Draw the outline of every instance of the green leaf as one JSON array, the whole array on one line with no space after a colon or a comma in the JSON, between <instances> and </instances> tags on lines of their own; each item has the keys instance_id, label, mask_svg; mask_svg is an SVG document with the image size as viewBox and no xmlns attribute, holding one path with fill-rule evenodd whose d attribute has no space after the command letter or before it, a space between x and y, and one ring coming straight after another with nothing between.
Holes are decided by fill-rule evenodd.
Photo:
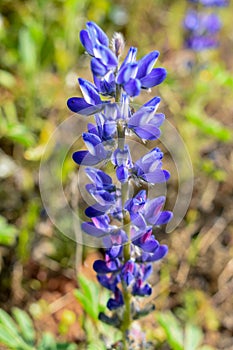
<instances>
[{"instance_id":1,"label":"green leaf","mask_svg":"<svg viewBox=\"0 0 233 350\"><path fill-rule=\"evenodd\" d=\"M7 71L3 70L0 70L0 85L1 85L6 88L7 88L11 89L10 88L14 87L14 86L16 82L16 81L13 75Z\"/></svg>"},{"instance_id":2,"label":"green leaf","mask_svg":"<svg viewBox=\"0 0 233 350\"><path fill-rule=\"evenodd\" d=\"M21 144L27 147L32 146L34 143L34 136L25 125L17 123L13 124L8 124L7 127L6 135L4 135L13 141Z\"/></svg>"},{"instance_id":3,"label":"green leaf","mask_svg":"<svg viewBox=\"0 0 233 350\"><path fill-rule=\"evenodd\" d=\"M88 279L83 275L79 275L78 280L79 283L84 295L89 299L89 302L92 306L93 314L95 315L95 319L98 319L99 311L99 300L100 290L98 285L94 282L89 279Z\"/></svg>"},{"instance_id":4,"label":"green leaf","mask_svg":"<svg viewBox=\"0 0 233 350\"><path fill-rule=\"evenodd\" d=\"M198 327L194 325L190 324L187 324L185 328L185 334L184 349L187 350L196 350L200 345L203 339L203 335L202 330Z\"/></svg>"},{"instance_id":5,"label":"green leaf","mask_svg":"<svg viewBox=\"0 0 233 350\"><path fill-rule=\"evenodd\" d=\"M0 216L0 245L5 245L10 246L14 244L16 239L17 231L16 227L14 225L8 224L7 220L2 216Z\"/></svg>"},{"instance_id":6,"label":"green leaf","mask_svg":"<svg viewBox=\"0 0 233 350\"><path fill-rule=\"evenodd\" d=\"M36 68L37 61L36 46L31 34L27 28L24 28L19 31L19 50L21 58L21 60L24 66L25 71L30 72L34 71Z\"/></svg>"},{"instance_id":7,"label":"green leaf","mask_svg":"<svg viewBox=\"0 0 233 350\"><path fill-rule=\"evenodd\" d=\"M14 350L34 350L36 349L32 347L25 343L23 339L21 338L20 334L16 333L6 326L0 324L0 343L1 343L9 347Z\"/></svg>"},{"instance_id":8,"label":"green leaf","mask_svg":"<svg viewBox=\"0 0 233 350\"><path fill-rule=\"evenodd\" d=\"M219 122L215 119L210 118L205 115L204 112L200 111L200 112L193 111L193 108L189 108L191 109L186 112L186 118L191 122L197 126L202 132L208 135L210 135L219 140L227 142L227 141L231 140L232 135L230 130L226 127L225 127Z\"/></svg>"},{"instance_id":9,"label":"green leaf","mask_svg":"<svg viewBox=\"0 0 233 350\"><path fill-rule=\"evenodd\" d=\"M81 288L85 295L91 302L97 298L98 298L98 293L99 295L98 289L95 283L94 283L89 279L88 279L83 275L80 274L78 277L78 281Z\"/></svg>"},{"instance_id":10,"label":"green leaf","mask_svg":"<svg viewBox=\"0 0 233 350\"><path fill-rule=\"evenodd\" d=\"M92 319L97 320L98 318L98 316L95 309L94 310L93 306L90 301L81 291L76 289L74 292L75 297L76 297L81 304L85 311Z\"/></svg>"},{"instance_id":11,"label":"green leaf","mask_svg":"<svg viewBox=\"0 0 233 350\"><path fill-rule=\"evenodd\" d=\"M0 324L1 324L9 330L13 335L14 333L16 337L17 336L20 334L18 332L16 323L13 320L4 310L0 309Z\"/></svg>"},{"instance_id":12,"label":"green leaf","mask_svg":"<svg viewBox=\"0 0 233 350\"><path fill-rule=\"evenodd\" d=\"M184 350L183 343L183 332L181 327L178 321L172 313L168 313L164 314L160 314L156 317L159 323L164 330L167 336L167 341L173 350Z\"/></svg>"},{"instance_id":13,"label":"green leaf","mask_svg":"<svg viewBox=\"0 0 233 350\"><path fill-rule=\"evenodd\" d=\"M5 345L11 347L9 348L18 349L19 347L19 341L20 341L19 337L12 335L12 334L7 328L2 325L0 325L0 343L4 344Z\"/></svg>"},{"instance_id":14,"label":"green leaf","mask_svg":"<svg viewBox=\"0 0 233 350\"><path fill-rule=\"evenodd\" d=\"M24 339L31 344L33 344L35 340L36 336L34 328L34 326L31 319L25 311L21 310L18 308L13 308L12 311L13 314L16 321L17 321L20 328L21 333Z\"/></svg>"},{"instance_id":15,"label":"green leaf","mask_svg":"<svg viewBox=\"0 0 233 350\"><path fill-rule=\"evenodd\" d=\"M41 340L38 346L38 350L57 350L57 347L56 342L52 334L48 332L45 333L44 332Z\"/></svg>"}]
</instances>

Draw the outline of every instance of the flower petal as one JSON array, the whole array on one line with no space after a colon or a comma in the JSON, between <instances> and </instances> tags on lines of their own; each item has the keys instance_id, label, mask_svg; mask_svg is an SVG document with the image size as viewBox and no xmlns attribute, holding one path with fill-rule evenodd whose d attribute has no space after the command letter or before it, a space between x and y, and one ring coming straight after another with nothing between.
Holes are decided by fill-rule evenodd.
<instances>
[{"instance_id":1,"label":"flower petal","mask_svg":"<svg viewBox=\"0 0 233 350\"><path fill-rule=\"evenodd\" d=\"M88 109L93 106L89 104L85 101L85 99L84 98L76 97L72 97L68 99L67 104L68 108L73 112L82 114L81 111L87 109L87 110L89 113L87 115L91 114L91 111Z\"/></svg>"},{"instance_id":2,"label":"flower petal","mask_svg":"<svg viewBox=\"0 0 233 350\"><path fill-rule=\"evenodd\" d=\"M112 51L107 47L102 45L95 45L93 50L94 52L95 57L101 60L103 64L107 66L108 70L110 69L114 69L118 64L118 61L116 57Z\"/></svg>"},{"instance_id":3,"label":"flower petal","mask_svg":"<svg viewBox=\"0 0 233 350\"><path fill-rule=\"evenodd\" d=\"M170 173L168 171L164 170L157 169L153 171L152 172L141 175L142 178L146 181L150 183L161 183L167 181L170 177Z\"/></svg>"},{"instance_id":4,"label":"flower petal","mask_svg":"<svg viewBox=\"0 0 233 350\"><path fill-rule=\"evenodd\" d=\"M96 88L93 84L86 80L81 78L78 79L80 87L80 88L86 102L92 105L97 105L101 103L102 103L101 99Z\"/></svg>"},{"instance_id":5,"label":"flower petal","mask_svg":"<svg viewBox=\"0 0 233 350\"><path fill-rule=\"evenodd\" d=\"M119 70L119 71L116 78L116 83L122 85L126 83L132 78L134 79L136 77L137 71L138 66L136 62L134 63L129 63L123 66L123 68Z\"/></svg>"},{"instance_id":6,"label":"flower petal","mask_svg":"<svg viewBox=\"0 0 233 350\"><path fill-rule=\"evenodd\" d=\"M150 73L159 55L159 52L157 51L153 51L145 56L140 60L138 62L138 67L137 78L140 79L144 77Z\"/></svg>"},{"instance_id":7,"label":"flower petal","mask_svg":"<svg viewBox=\"0 0 233 350\"><path fill-rule=\"evenodd\" d=\"M92 56L93 56L93 44L89 35L88 31L86 30L81 30L80 33L80 40L82 44L88 53Z\"/></svg>"},{"instance_id":8,"label":"flower petal","mask_svg":"<svg viewBox=\"0 0 233 350\"><path fill-rule=\"evenodd\" d=\"M128 175L129 173L128 168L123 165L122 165L118 167L117 166L116 173L118 179L121 183L125 183L128 179Z\"/></svg>"},{"instance_id":9,"label":"flower petal","mask_svg":"<svg viewBox=\"0 0 233 350\"><path fill-rule=\"evenodd\" d=\"M109 46L109 40L107 36L103 30L94 22L92 21L88 21L86 25L88 29L89 35L90 33L91 40L96 41L96 38L100 44L107 46Z\"/></svg>"},{"instance_id":10,"label":"flower petal","mask_svg":"<svg viewBox=\"0 0 233 350\"><path fill-rule=\"evenodd\" d=\"M158 139L161 133L159 129L158 128L154 126L149 124L149 125L140 126L132 128L133 131L141 138L145 140L154 140Z\"/></svg>"},{"instance_id":11,"label":"flower petal","mask_svg":"<svg viewBox=\"0 0 233 350\"><path fill-rule=\"evenodd\" d=\"M124 89L126 92L130 97L134 97L139 95L141 90L141 84L139 80L137 79L131 79L125 84L124 85Z\"/></svg>"},{"instance_id":12,"label":"flower petal","mask_svg":"<svg viewBox=\"0 0 233 350\"><path fill-rule=\"evenodd\" d=\"M94 237L102 237L108 235L108 232L107 234L106 229L103 230L98 228L91 222L84 222L83 224L82 222L81 228L84 232Z\"/></svg>"},{"instance_id":13,"label":"flower petal","mask_svg":"<svg viewBox=\"0 0 233 350\"><path fill-rule=\"evenodd\" d=\"M91 218L95 217L100 216L106 213L106 212L110 207L109 205L103 206L99 205L99 203L97 203L92 206L88 207L85 211L85 215L89 217L90 218Z\"/></svg>"},{"instance_id":14,"label":"flower petal","mask_svg":"<svg viewBox=\"0 0 233 350\"><path fill-rule=\"evenodd\" d=\"M173 213L169 211L163 211L159 216L156 222L155 221L155 225L161 225L166 224L172 219L173 215Z\"/></svg>"},{"instance_id":15,"label":"flower petal","mask_svg":"<svg viewBox=\"0 0 233 350\"><path fill-rule=\"evenodd\" d=\"M82 150L84 151L78 151L73 153L72 157L75 162L80 165L86 165L90 166L98 164L98 163L102 160L97 158L97 157L90 154L89 151L88 151Z\"/></svg>"},{"instance_id":16,"label":"flower petal","mask_svg":"<svg viewBox=\"0 0 233 350\"><path fill-rule=\"evenodd\" d=\"M151 71L152 72L140 80L142 88L151 88L162 83L165 79L167 74L165 69L163 68L155 68Z\"/></svg>"},{"instance_id":17,"label":"flower petal","mask_svg":"<svg viewBox=\"0 0 233 350\"><path fill-rule=\"evenodd\" d=\"M108 71L107 66L103 64L99 58L92 58L91 63L91 69L93 74L97 76L101 76L101 77L105 75Z\"/></svg>"},{"instance_id":18,"label":"flower petal","mask_svg":"<svg viewBox=\"0 0 233 350\"><path fill-rule=\"evenodd\" d=\"M157 261L161 259L166 255L168 251L168 247L165 245L160 245L156 251L153 254L145 253L142 254L142 261L147 262L152 262Z\"/></svg>"},{"instance_id":19,"label":"flower petal","mask_svg":"<svg viewBox=\"0 0 233 350\"><path fill-rule=\"evenodd\" d=\"M96 260L93 265L93 269L99 274L105 274L113 272L119 271L121 267L118 261L119 260L115 260L111 261L111 264L109 264L102 260Z\"/></svg>"}]
</instances>

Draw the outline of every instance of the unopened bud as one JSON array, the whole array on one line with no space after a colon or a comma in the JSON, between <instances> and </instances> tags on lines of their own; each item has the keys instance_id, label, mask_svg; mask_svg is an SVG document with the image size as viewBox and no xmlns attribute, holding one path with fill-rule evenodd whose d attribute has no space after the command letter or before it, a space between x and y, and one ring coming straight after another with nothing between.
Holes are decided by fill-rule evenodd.
<instances>
[{"instance_id":1,"label":"unopened bud","mask_svg":"<svg viewBox=\"0 0 233 350\"><path fill-rule=\"evenodd\" d=\"M124 49L125 45L123 34L115 32L117 33L114 33L111 44L112 44L112 48L116 56L119 57L122 53Z\"/></svg>"}]
</instances>

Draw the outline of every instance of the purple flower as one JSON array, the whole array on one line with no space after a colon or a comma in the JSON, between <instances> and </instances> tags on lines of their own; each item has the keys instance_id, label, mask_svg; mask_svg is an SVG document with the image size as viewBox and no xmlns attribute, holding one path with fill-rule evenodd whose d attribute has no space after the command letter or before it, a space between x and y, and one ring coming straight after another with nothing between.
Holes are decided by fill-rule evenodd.
<instances>
[{"instance_id":1,"label":"purple flower","mask_svg":"<svg viewBox=\"0 0 233 350\"><path fill-rule=\"evenodd\" d=\"M85 214L89 219L81 224L82 231L86 234L100 240L105 249L105 256L103 260L99 259L94 262L93 266L100 284L113 293L107 304L108 309L114 312L112 317L102 314L101 319L119 326L123 321L125 312L133 306L133 300L129 301L130 296L149 296L152 292L152 288L147 281L152 271L151 262L157 261L163 258L168 250L167 245L161 245L156 238L153 231L157 226L165 224L171 220L173 214L169 211L163 211L165 200L164 196L148 199L145 190L139 191L129 199L129 188L128 183L137 185L144 181L154 184L167 181L170 176L168 171L162 169L162 162L163 154L159 148L155 148L134 162L131 157L130 149L127 143L126 132L133 132L142 140L157 140L160 135L160 128L166 116L156 112L160 102L160 97L152 98L136 111L131 110L130 97L138 96L142 89L149 89L163 82L166 76L166 70L162 68L153 68L159 56L159 51L153 51L136 61L137 49L131 46L123 62L119 65L119 58L122 53L124 42L121 35L115 34L113 40L113 51L109 47L109 40L104 31L93 22L88 22L86 28L80 32L80 39L87 52L91 57L91 67L94 83L79 78L79 84L83 97L71 97L67 103L71 111L87 116L94 114L95 123L88 123L87 131L81 135L87 149L75 151L73 158L78 165L86 166L85 172L90 181L86 186L86 190L92 198L93 203L85 209ZM200 23L196 17L190 14L191 22L189 30L202 27L214 34L217 30L217 21L214 28L215 18L207 18ZM114 167L115 175L112 179L104 170L109 168L113 172ZM101 170L93 167L100 163L105 169ZM101 99L100 95L116 100ZM119 312L115 310L122 308Z\"/></svg>"},{"instance_id":2,"label":"purple flower","mask_svg":"<svg viewBox=\"0 0 233 350\"><path fill-rule=\"evenodd\" d=\"M135 132L136 135L143 139L148 140L155 140L160 136L160 132L159 128L162 124L165 118L166 117L162 114L155 113L160 102L160 97L155 97L144 105L136 112L131 117L128 122L128 126L131 130Z\"/></svg>"},{"instance_id":3,"label":"purple flower","mask_svg":"<svg viewBox=\"0 0 233 350\"><path fill-rule=\"evenodd\" d=\"M122 292L118 289L116 289L114 293L114 298L110 298L108 302L107 301L107 306L109 309L110 310L114 310L124 305L124 302Z\"/></svg>"},{"instance_id":4,"label":"purple flower","mask_svg":"<svg viewBox=\"0 0 233 350\"><path fill-rule=\"evenodd\" d=\"M88 53L93 56L94 54L94 49L95 45L102 45L108 47L109 45L109 40L107 36L101 28L95 23L90 21L86 23L87 29L85 30L81 30L80 35L80 40L82 44L85 48Z\"/></svg>"},{"instance_id":5,"label":"purple flower","mask_svg":"<svg viewBox=\"0 0 233 350\"><path fill-rule=\"evenodd\" d=\"M140 60L136 63L136 57L137 49L132 46L129 50L127 55L120 68L116 78L116 83L122 86L127 94L132 97L139 96L141 89L148 89L157 85L163 82L166 77L166 70L163 68L153 68L154 65L159 55L159 51L154 51L150 53L145 56Z\"/></svg>"},{"instance_id":6,"label":"purple flower","mask_svg":"<svg viewBox=\"0 0 233 350\"><path fill-rule=\"evenodd\" d=\"M218 44L218 40L216 35L219 31L221 27L221 22L218 16L213 13L209 14L205 13L199 13L193 10L189 10L184 20L184 27L187 31L186 40L185 42L187 47L196 51L200 51L206 49L215 48Z\"/></svg>"},{"instance_id":7,"label":"purple flower","mask_svg":"<svg viewBox=\"0 0 233 350\"><path fill-rule=\"evenodd\" d=\"M126 145L125 144L124 149L119 149L119 148L115 150L112 156L112 163L117 167L116 172L117 177L119 181L123 183L127 181L128 179L129 169L133 167L132 159L131 158L130 151L128 145Z\"/></svg>"},{"instance_id":8,"label":"purple flower","mask_svg":"<svg viewBox=\"0 0 233 350\"><path fill-rule=\"evenodd\" d=\"M191 2L195 3L199 3L207 7L225 7L229 5L229 0L188 0Z\"/></svg>"},{"instance_id":9,"label":"purple flower","mask_svg":"<svg viewBox=\"0 0 233 350\"><path fill-rule=\"evenodd\" d=\"M168 180L170 176L169 172L167 170L163 170L161 169L162 165L162 163L161 159L163 158L163 154L160 149L156 147L151 151L138 160L134 165L133 172L136 176L152 184L164 182Z\"/></svg>"},{"instance_id":10,"label":"purple flower","mask_svg":"<svg viewBox=\"0 0 233 350\"><path fill-rule=\"evenodd\" d=\"M79 78L78 80L83 96L83 98L79 97L72 97L68 99L67 104L68 108L73 112L75 113L79 113L83 115L90 115L95 113L99 111L103 108L104 104L101 99L98 92L97 88L91 83L84 79Z\"/></svg>"}]
</instances>

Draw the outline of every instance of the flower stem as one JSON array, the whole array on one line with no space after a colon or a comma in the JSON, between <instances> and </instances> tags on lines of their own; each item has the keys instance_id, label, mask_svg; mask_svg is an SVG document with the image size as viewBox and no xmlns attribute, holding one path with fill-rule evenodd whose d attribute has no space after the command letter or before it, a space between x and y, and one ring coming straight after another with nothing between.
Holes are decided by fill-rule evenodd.
<instances>
[{"instance_id":1,"label":"flower stem","mask_svg":"<svg viewBox=\"0 0 233 350\"><path fill-rule=\"evenodd\" d=\"M131 295L127 288L126 283L122 280L122 290L124 302L124 310L122 324L121 329L123 337L123 350L128 350L127 338L130 327L131 321ZM123 223L124 229L128 237L128 242L124 245L123 250L124 263L131 259L130 258L130 215L128 211L124 209L124 205L128 197L128 182L126 182L121 184L121 191L122 209ZM125 142L125 125L120 120L117 125L118 137L118 148L124 150Z\"/></svg>"}]
</instances>

